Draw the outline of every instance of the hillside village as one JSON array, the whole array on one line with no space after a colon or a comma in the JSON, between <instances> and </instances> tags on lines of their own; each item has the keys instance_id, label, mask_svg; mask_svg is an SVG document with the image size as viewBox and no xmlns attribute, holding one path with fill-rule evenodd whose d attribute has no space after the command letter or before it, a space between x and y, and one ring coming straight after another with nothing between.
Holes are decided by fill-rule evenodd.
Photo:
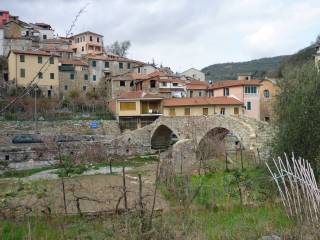
<instances>
[{"instance_id":1,"label":"hillside village","mask_svg":"<svg viewBox=\"0 0 320 240\"><path fill-rule=\"evenodd\" d=\"M0 40L0 55L6 56L8 63L8 71L4 72L1 84L3 96L9 95L17 89L22 88L38 87L43 97L59 99L68 99L70 95L93 96L97 99L104 99L107 107L114 113L123 129L136 129L154 121L159 115L170 116L193 116L219 114L234 115L239 116L243 115L264 121L272 121L272 100L276 93L275 79L253 79L251 73L238 73L238 80L223 80L212 83L205 80L205 74L196 69L192 68L181 73L175 73L166 67L159 67L154 64L146 63L110 53L104 46L104 37L100 34L89 31L80 33L67 37L58 37L49 23L27 23L21 20L20 17L11 15L8 11L1 11Z\"/></svg>"},{"instance_id":2,"label":"hillside village","mask_svg":"<svg viewBox=\"0 0 320 240\"><path fill-rule=\"evenodd\" d=\"M35 22L27 23L24 18L6 10L0 10L0 239L16 240L33 239L115 239L159 240L228 239L243 240L320 239L320 192L319 188L320 120L320 36L311 45L295 54L236 63L215 64L198 70L187 61L186 71L174 72L172 67L127 57L131 41L118 42L101 35L94 15L94 28L72 33L73 28L86 7L79 11L64 37L55 32L54 22L37 22L37 15L31 14ZM165 2L161 13L168 10L165 1L149 6L151 12L161 9L159 3ZM34 1L48 11L47 1ZM18 9L12 1L5 8ZM192 1L185 1L188 8L193 9ZM118 5L122 7L132 1L125 0ZM72 8L82 1L70 1ZM210 1L203 6L217 7ZM228 29L227 38L236 33ZM68 8L65 1L56 2ZM228 18L234 14L222 12ZM176 7L185 14L185 8ZM151 55L144 58L158 58ZM110 46L105 43L115 41ZM244 39L249 42L247 34Z\"/></svg>"}]
</instances>

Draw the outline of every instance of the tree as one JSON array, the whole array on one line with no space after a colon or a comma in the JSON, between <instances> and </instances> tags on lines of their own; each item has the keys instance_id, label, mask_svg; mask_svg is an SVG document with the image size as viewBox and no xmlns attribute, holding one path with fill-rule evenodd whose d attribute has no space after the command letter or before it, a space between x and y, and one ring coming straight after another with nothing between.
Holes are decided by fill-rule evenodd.
<instances>
[{"instance_id":1,"label":"tree","mask_svg":"<svg viewBox=\"0 0 320 240\"><path fill-rule=\"evenodd\" d=\"M107 46L108 51L114 54L118 55L122 57L124 57L126 56L131 45L131 42L129 41L124 41L122 42L116 41L109 46Z\"/></svg>"},{"instance_id":2,"label":"tree","mask_svg":"<svg viewBox=\"0 0 320 240\"><path fill-rule=\"evenodd\" d=\"M309 62L299 67L298 65L287 65L283 72L284 78L279 82L280 92L275 104L275 112L277 116L276 121L277 128L273 143L274 154L281 155L285 152L288 153L294 152L295 156L300 156L310 161L314 169L319 169L316 174L319 178L320 174L320 169L318 167L320 158L320 103L319 99L320 93L320 76L313 62L309 60Z\"/></svg>"}]
</instances>

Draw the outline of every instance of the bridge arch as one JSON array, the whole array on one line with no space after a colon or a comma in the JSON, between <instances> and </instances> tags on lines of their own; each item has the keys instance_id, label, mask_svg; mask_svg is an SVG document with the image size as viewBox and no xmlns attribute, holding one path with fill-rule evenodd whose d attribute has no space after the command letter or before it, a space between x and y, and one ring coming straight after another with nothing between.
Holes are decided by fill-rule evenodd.
<instances>
[{"instance_id":1,"label":"bridge arch","mask_svg":"<svg viewBox=\"0 0 320 240\"><path fill-rule=\"evenodd\" d=\"M196 153L197 159L207 159L213 157L217 157L224 154L226 150L227 151L239 149L243 146L241 139L238 134L226 128L222 127L214 127L207 131L204 135L200 140L197 145Z\"/></svg>"},{"instance_id":2,"label":"bridge arch","mask_svg":"<svg viewBox=\"0 0 320 240\"><path fill-rule=\"evenodd\" d=\"M180 139L176 131L164 124L160 124L162 125L157 126L151 134L151 148L154 149L167 149L173 144Z\"/></svg>"}]
</instances>

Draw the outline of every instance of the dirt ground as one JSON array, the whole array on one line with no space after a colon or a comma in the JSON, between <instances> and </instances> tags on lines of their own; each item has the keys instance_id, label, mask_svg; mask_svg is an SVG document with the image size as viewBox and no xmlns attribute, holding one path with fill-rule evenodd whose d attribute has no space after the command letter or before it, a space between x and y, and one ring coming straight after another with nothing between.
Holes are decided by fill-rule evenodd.
<instances>
[{"instance_id":1,"label":"dirt ground","mask_svg":"<svg viewBox=\"0 0 320 240\"><path fill-rule=\"evenodd\" d=\"M77 213L77 203L76 198L80 198L79 204L82 212L91 212L115 210L117 205L119 209L124 209L124 201L122 197L123 178L121 174L112 175L107 175L79 176L78 177L64 178L65 186L67 209L68 213ZM28 184L32 186L28 193L21 193L11 201L16 205L21 205L30 207L34 213L40 212L63 213L64 209L61 178L56 180L37 181ZM133 209L138 207L139 193L139 186L138 173L141 173L143 182L142 193L144 197L143 201L146 207L151 209L154 194L156 173L157 164L148 164L126 172L126 183L128 204L128 208ZM167 209L167 201L162 197L159 190L156 199L155 209Z\"/></svg>"}]
</instances>

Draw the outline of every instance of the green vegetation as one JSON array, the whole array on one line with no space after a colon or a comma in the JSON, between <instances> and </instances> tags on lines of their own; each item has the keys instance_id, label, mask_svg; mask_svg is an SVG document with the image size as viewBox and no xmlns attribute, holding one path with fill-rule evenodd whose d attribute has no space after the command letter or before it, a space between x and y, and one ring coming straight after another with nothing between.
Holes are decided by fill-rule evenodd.
<instances>
[{"instance_id":1,"label":"green vegetation","mask_svg":"<svg viewBox=\"0 0 320 240\"><path fill-rule=\"evenodd\" d=\"M274 154L279 155L294 153L297 157L302 157L310 161L318 177L320 175L319 164L320 151L319 147L320 143L320 121L320 103L319 99L320 91L320 75L316 69L313 61L310 61L302 66L294 65L288 65L283 71L284 76L280 84L280 91L279 96L277 99L275 111L277 115L277 120L276 122L278 129L274 138Z\"/></svg>"},{"instance_id":2,"label":"green vegetation","mask_svg":"<svg viewBox=\"0 0 320 240\"><path fill-rule=\"evenodd\" d=\"M34 174L48 170L57 168L57 166L47 166L49 167L44 167L31 169L25 170L14 170L6 171L1 174L0 173L0 178L13 178L13 177L17 178L21 178L30 176Z\"/></svg>"},{"instance_id":3,"label":"green vegetation","mask_svg":"<svg viewBox=\"0 0 320 240\"><path fill-rule=\"evenodd\" d=\"M216 64L206 67L202 70L206 75L206 79L214 82L221 80L230 80L237 79L237 74L240 73L249 73L249 72L253 74L255 78L260 79L266 77L277 77L279 72L278 72L281 65L289 56L279 56L277 57L260 59L246 62Z\"/></svg>"},{"instance_id":4,"label":"green vegetation","mask_svg":"<svg viewBox=\"0 0 320 240\"><path fill-rule=\"evenodd\" d=\"M223 160L211 163L216 168L215 172L202 175L193 175L189 177L188 195L195 196L190 205L183 205L183 199L185 186L184 184L185 178L177 175L176 187L175 191L181 194L176 194L165 186L161 185L162 191L170 202L169 211L160 212L156 214L153 223L152 239L160 240L171 239L250 239L255 240L264 235L276 234L286 239L297 239L294 232L296 225L289 220L283 210L281 203L277 201L277 195L273 185L264 168L251 165L246 162L246 170L242 171L236 169L225 172ZM34 239L111 239L151 239L143 236L139 233L140 224L139 216L135 213L120 215L111 215L96 218L92 217L66 216L66 217L54 215L48 218L36 216L26 218L22 221L15 222L6 220L0 221L0 238L8 240L29 238ZM135 157L134 161L141 163L156 160L155 156L148 157ZM239 202L238 182L243 194L243 203Z\"/></svg>"}]
</instances>

